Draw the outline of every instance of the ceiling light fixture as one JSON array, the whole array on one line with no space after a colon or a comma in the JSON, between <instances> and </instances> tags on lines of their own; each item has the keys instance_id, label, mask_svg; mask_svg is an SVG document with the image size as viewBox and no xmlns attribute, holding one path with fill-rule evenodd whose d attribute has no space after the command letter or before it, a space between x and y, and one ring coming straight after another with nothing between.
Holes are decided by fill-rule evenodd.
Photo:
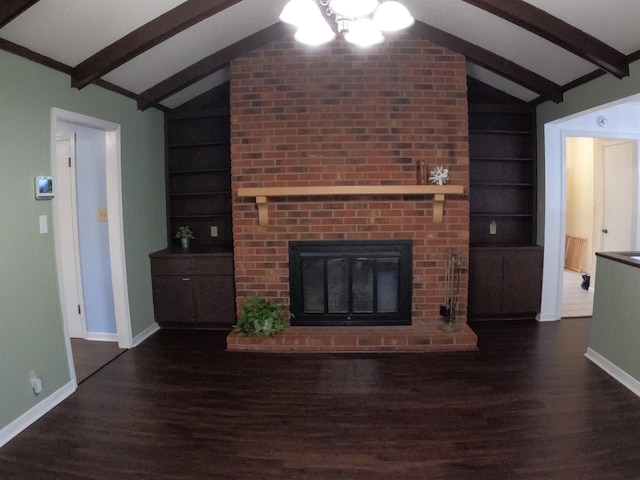
<instances>
[{"instance_id":1,"label":"ceiling light fixture","mask_svg":"<svg viewBox=\"0 0 640 480\"><path fill-rule=\"evenodd\" d=\"M295 35L296 40L305 44L315 46L325 44L335 39L336 34L327 21L328 17L334 16L338 31L348 42L361 46L370 46L383 42L385 39L382 32L392 32L401 30L413 25L414 19L405 6L396 1L389 0L381 3L377 0L289 0L279 17L281 21L294 25L298 29ZM325 8L326 16L322 12L321 7Z\"/></svg>"}]
</instances>

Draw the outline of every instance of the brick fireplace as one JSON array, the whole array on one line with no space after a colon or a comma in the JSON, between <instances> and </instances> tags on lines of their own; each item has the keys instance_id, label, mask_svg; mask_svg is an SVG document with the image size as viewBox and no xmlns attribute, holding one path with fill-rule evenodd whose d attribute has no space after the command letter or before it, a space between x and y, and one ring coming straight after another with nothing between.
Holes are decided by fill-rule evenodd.
<instances>
[{"instance_id":1,"label":"brick fireplace","mask_svg":"<svg viewBox=\"0 0 640 480\"><path fill-rule=\"evenodd\" d=\"M298 45L290 38L261 47L231 62L231 142L233 227L236 294L238 309L248 295L259 295L290 307L288 243L296 241L349 240L409 240L413 243L411 325L382 327L290 327L281 339L250 339L232 333L227 341L229 349L356 351L362 349L408 351L438 349L466 350L476 348L476 337L466 324L468 250L469 246L469 163L465 57L430 42L407 34L365 51L337 41L324 48L311 49ZM434 195L371 194L354 196L342 194L271 197L264 207L269 219L259 219L255 198L239 197L238 190L247 188L388 185L417 185L420 163L429 169L441 164L449 169L450 184L464 188L463 195L446 195L442 222L434 218ZM459 323L462 329L454 334L438 330L440 306L443 302L446 253L451 250L461 250L464 260L460 285Z\"/></svg>"}]
</instances>

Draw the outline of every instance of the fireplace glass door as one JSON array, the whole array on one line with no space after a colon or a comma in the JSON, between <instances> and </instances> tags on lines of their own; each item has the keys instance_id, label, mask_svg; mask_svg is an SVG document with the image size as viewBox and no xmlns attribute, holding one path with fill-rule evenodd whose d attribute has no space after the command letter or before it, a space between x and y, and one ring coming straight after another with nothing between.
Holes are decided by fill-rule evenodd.
<instances>
[{"instance_id":1,"label":"fireplace glass door","mask_svg":"<svg viewBox=\"0 0 640 480\"><path fill-rule=\"evenodd\" d=\"M290 242L290 280L292 325L406 325L411 323L411 241L384 242L380 241L323 241L319 242Z\"/></svg>"}]
</instances>

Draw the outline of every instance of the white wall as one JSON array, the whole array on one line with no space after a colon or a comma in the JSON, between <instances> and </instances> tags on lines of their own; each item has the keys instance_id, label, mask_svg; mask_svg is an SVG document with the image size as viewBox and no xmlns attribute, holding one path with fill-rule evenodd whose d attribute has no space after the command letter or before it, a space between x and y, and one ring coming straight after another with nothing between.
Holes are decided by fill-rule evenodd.
<instances>
[{"instance_id":1,"label":"white wall","mask_svg":"<svg viewBox=\"0 0 640 480\"><path fill-rule=\"evenodd\" d=\"M566 234L587 239L587 245L582 255L581 272L592 274L592 260L594 220L594 154L595 142L593 138L577 137L569 137L566 141L567 177Z\"/></svg>"}]
</instances>

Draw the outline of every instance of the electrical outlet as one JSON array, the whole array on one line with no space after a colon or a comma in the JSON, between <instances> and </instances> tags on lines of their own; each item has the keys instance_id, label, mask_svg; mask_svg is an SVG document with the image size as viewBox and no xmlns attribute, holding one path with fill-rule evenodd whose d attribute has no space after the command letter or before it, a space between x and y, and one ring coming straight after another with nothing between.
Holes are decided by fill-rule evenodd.
<instances>
[{"instance_id":1,"label":"electrical outlet","mask_svg":"<svg viewBox=\"0 0 640 480\"><path fill-rule=\"evenodd\" d=\"M210 233L211 237L217 237L218 235L218 227L216 226L211 226L210 229Z\"/></svg>"},{"instance_id":2,"label":"electrical outlet","mask_svg":"<svg viewBox=\"0 0 640 480\"><path fill-rule=\"evenodd\" d=\"M42 391L42 383L41 379L38 378L36 372L32 370L28 373L31 384L33 390L36 395L40 394Z\"/></svg>"},{"instance_id":3,"label":"electrical outlet","mask_svg":"<svg viewBox=\"0 0 640 480\"><path fill-rule=\"evenodd\" d=\"M490 224L490 235L495 235L497 232L497 226L495 221L492 221Z\"/></svg>"}]
</instances>

